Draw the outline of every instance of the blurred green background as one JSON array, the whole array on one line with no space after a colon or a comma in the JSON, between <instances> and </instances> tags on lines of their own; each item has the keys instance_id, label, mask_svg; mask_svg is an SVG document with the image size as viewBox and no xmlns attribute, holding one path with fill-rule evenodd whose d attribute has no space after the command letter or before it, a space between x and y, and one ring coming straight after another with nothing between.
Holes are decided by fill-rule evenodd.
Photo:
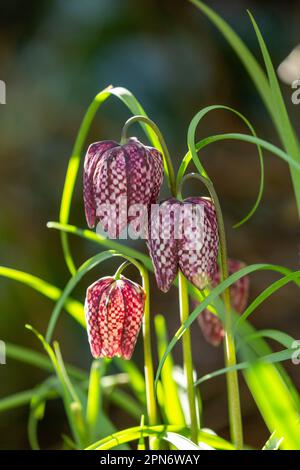
<instances>
[{"instance_id":1,"label":"blurred green background","mask_svg":"<svg viewBox=\"0 0 300 470\"><path fill-rule=\"evenodd\" d=\"M0 1L0 78L7 84L7 104L0 107L1 198L0 202L1 264L32 273L62 288L70 277L62 259L59 233L46 229L47 220L57 220L65 173L73 142L85 110L95 94L109 84L127 87L133 92L164 134L176 167L186 150L186 133L189 122L199 109L210 104L227 104L246 114L261 137L278 144L271 122L245 71L226 42L202 14L185 0L51 0ZM202 158L220 196L228 232L229 254L248 263L267 262L282 264L294 269L299 268L299 224L287 165L275 157L265 153L266 178L263 202L256 214L246 225L236 230L230 227L249 210L256 196L259 180L259 167L255 147L233 141L213 145L203 151ZM256 38L246 12L249 7L260 25L276 67L299 41L300 4L296 1L271 3L251 0L207 2L227 19L255 53L259 54ZM23 328L26 322L44 332L53 304L35 292L12 281L0 279L1 302L0 339L40 349L40 344ZM287 286L273 296L255 312L253 323L260 328L269 327L283 330L300 339L299 296L294 286ZM64 313L55 332L66 360L88 370L91 360L85 332ZM225 380L221 377L203 384L205 425L228 437ZM46 376L42 372L9 359L0 368L1 397L32 387ZM129 115L119 102L109 99L97 115L89 140L119 139L122 125ZM28 448L26 429L28 409L20 409L0 414L0 448ZM245 441L257 447L268 437L268 433L241 378L243 416L245 420ZM67 431L61 402L55 401L48 405L44 422L40 426L41 445L47 448L56 448L61 433ZM200 375L222 367L222 348L215 349L204 342L196 323L192 330L194 360ZM176 289L164 295L157 290L152 278L152 312L165 314L171 335L179 327ZM231 114L221 111L206 117L199 130L199 137L227 131L246 132L241 123ZM81 179L79 177L70 221L81 227L86 227L83 209ZM97 246L72 238L72 247L77 264L98 251ZM98 268L85 278L73 295L83 301L85 289L95 278L114 272L115 262L110 266ZM251 298L276 278L267 272L251 276ZM291 104L291 88L283 86L289 111L300 132L299 107ZM127 417L111 409L111 416L120 429L131 423ZM287 363L287 367L300 389L300 379L297 367ZM199 185L185 187L186 195L199 193ZM142 354L139 346L133 359L142 365ZM180 346L174 353L177 364L181 361ZM134 244L145 252L144 243L140 241ZM168 197L165 184L160 197Z\"/></svg>"}]
</instances>

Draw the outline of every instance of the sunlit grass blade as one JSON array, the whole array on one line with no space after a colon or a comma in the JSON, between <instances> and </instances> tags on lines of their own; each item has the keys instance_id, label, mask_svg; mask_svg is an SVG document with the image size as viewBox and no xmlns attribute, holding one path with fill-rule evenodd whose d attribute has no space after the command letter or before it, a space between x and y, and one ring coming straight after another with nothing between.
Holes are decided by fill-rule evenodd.
<instances>
[{"instance_id":1,"label":"sunlit grass blade","mask_svg":"<svg viewBox=\"0 0 300 470\"><path fill-rule=\"evenodd\" d=\"M268 52L261 34L252 16L251 17L263 54L268 74L268 78L253 55L241 39L229 25L220 16L204 3L199 0L190 0L194 5L206 15L223 35L235 52L247 71L262 99L267 109L288 154L292 157L293 161L300 162L300 155L299 144L295 136L294 131L290 123L282 97L277 78ZM295 166L290 166L296 199L299 213L300 213L300 175Z\"/></svg>"},{"instance_id":2,"label":"sunlit grass blade","mask_svg":"<svg viewBox=\"0 0 300 470\"><path fill-rule=\"evenodd\" d=\"M25 390L21 392L16 393L0 399L0 412L6 411L15 408L23 406L29 404L34 393L34 389L29 389L31 390Z\"/></svg>"},{"instance_id":3,"label":"sunlit grass blade","mask_svg":"<svg viewBox=\"0 0 300 470\"><path fill-rule=\"evenodd\" d=\"M98 93L90 105L84 117L79 130L69 162L64 185L61 203L59 221L64 224L68 223L69 219L72 198L79 168L81 157L88 134L91 124L99 107L112 95L118 98L126 105L133 115L140 115L147 116L141 105L130 91L121 87L114 87L110 86ZM76 272L76 268L70 250L67 233L61 231L61 236L62 244L65 260L72 275ZM161 150L160 142L153 130L143 122L140 123L153 146Z\"/></svg>"},{"instance_id":4,"label":"sunlit grass blade","mask_svg":"<svg viewBox=\"0 0 300 470\"><path fill-rule=\"evenodd\" d=\"M29 325L26 325L27 329L33 332L42 344L52 363L54 370L61 385L61 391L65 409L74 438L79 447L83 447L86 441L85 430L82 405L78 397L74 387L69 378L64 365L58 344L59 343L54 343L55 350L48 344L42 335Z\"/></svg>"},{"instance_id":5,"label":"sunlit grass blade","mask_svg":"<svg viewBox=\"0 0 300 470\"><path fill-rule=\"evenodd\" d=\"M28 428L28 438L30 445L33 450L39 450L40 448L38 438L38 422L42 420L44 416L46 401L51 398L51 399L55 398L59 396L58 389L58 382L57 378L51 376L46 380L42 383L37 386L31 400L30 407L27 430Z\"/></svg>"},{"instance_id":6,"label":"sunlit grass blade","mask_svg":"<svg viewBox=\"0 0 300 470\"><path fill-rule=\"evenodd\" d=\"M273 66L272 61L264 40L257 24L252 14L248 11L251 20L259 43L264 60L272 93L273 102L273 106L277 113L279 122L278 129L282 141L287 151L296 162L300 163L300 149L298 141L293 128L291 124L283 98L278 80ZM298 210L300 216L300 173L290 166L291 173Z\"/></svg>"},{"instance_id":7,"label":"sunlit grass blade","mask_svg":"<svg viewBox=\"0 0 300 470\"><path fill-rule=\"evenodd\" d=\"M96 442L87 448L86 450L109 450L121 443L130 442L140 439L141 435L145 437L151 436L155 436L160 439L164 437L167 432L172 432L179 433L186 436L189 432L189 429L185 427L176 425L158 425L156 426L145 426L142 428L139 426L122 430L101 440ZM212 434L201 430L198 435L199 442L203 442L217 449L234 450L232 444L218 436Z\"/></svg>"},{"instance_id":8,"label":"sunlit grass blade","mask_svg":"<svg viewBox=\"0 0 300 470\"><path fill-rule=\"evenodd\" d=\"M292 346L295 341L295 339L286 333L279 330L269 329L262 329L264 330L259 330L254 333L250 334L249 336L245 337L245 339L249 344L250 342L255 340L259 337L263 337L266 338L271 339L286 347L288 349L294 347Z\"/></svg>"},{"instance_id":9,"label":"sunlit grass blade","mask_svg":"<svg viewBox=\"0 0 300 470\"><path fill-rule=\"evenodd\" d=\"M245 371L244 376L249 387L252 395L271 433L275 430L284 438L281 445L282 449L296 450L300 450L300 431L299 410L296 409L294 402L291 397L285 383L279 373L274 374L272 369L267 365L263 364L256 364L255 366Z\"/></svg>"},{"instance_id":10,"label":"sunlit grass blade","mask_svg":"<svg viewBox=\"0 0 300 470\"><path fill-rule=\"evenodd\" d=\"M173 378L174 363L171 354L170 354L166 360L164 369L163 369L161 377L163 400L163 411L169 424L185 425L185 417L181 405L179 396L178 387ZM158 355L159 359L161 359L168 343L166 323L164 317L161 315L155 315L155 328L157 341Z\"/></svg>"},{"instance_id":11,"label":"sunlit grass blade","mask_svg":"<svg viewBox=\"0 0 300 470\"><path fill-rule=\"evenodd\" d=\"M61 290L55 286L37 277L25 272L6 267L0 266L0 276L14 280L19 282L32 288L48 298L55 301L59 299L61 295ZM77 321L83 325L85 325L84 317L83 312L83 305L75 299L67 298L64 303L64 307Z\"/></svg>"},{"instance_id":12,"label":"sunlit grass blade","mask_svg":"<svg viewBox=\"0 0 300 470\"><path fill-rule=\"evenodd\" d=\"M269 286L260 294L256 297L239 318L235 324L235 328L238 329L241 324L248 318L253 311L267 299L275 292L282 287L291 282L296 282L299 286L300 271L296 271L288 274L280 279L276 281Z\"/></svg>"},{"instance_id":13,"label":"sunlit grass blade","mask_svg":"<svg viewBox=\"0 0 300 470\"><path fill-rule=\"evenodd\" d=\"M6 343L6 351L7 357L23 362L27 364L33 365L41 369L48 371L53 372L53 365L47 356L38 352L22 346L11 344L13 343ZM86 372L78 368L68 364L66 367L69 374L74 378L81 381L87 378Z\"/></svg>"},{"instance_id":14,"label":"sunlit grass blade","mask_svg":"<svg viewBox=\"0 0 300 470\"><path fill-rule=\"evenodd\" d=\"M221 282L217 287L213 289L207 297L190 313L189 317L179 328L174 336L169 343L167 348L161 360L160 360L156 375L155 383L157 384L163 366L166 359L168 355L173 349L176 344L180 339L184 333L186 329L190 327L193 322L202 311L217 299L222 292L231 285L239 279L244 276L256 271L263 270L269 270L279 272L279 273L286 272L286 269L280 266L268 264L256 264L252 265L249 265L228 277L225 281Z\"/></svg>"},{"instance_id":15,"label":"sunlit grass blade","mask_svg":"<svg viewBox=\"0 0 300 470\"><path fill-rule=\"evenodd\" d=\"M260 357L257 361L249 362L251 361L245 361L232 366L219 369L202 377L195 382L195 386L205 382L216 377L224 374L231 371L236 371L249 369L256 366L257 363L271 364L273 363L282 362L287 360L291 360L292 354L296 351L292 347L278 352L272 353L268 355Z\"/></svg>"},{"instance_id":16,"label":"sunlit grass blade","mask_svg":"<svg viewBox=\"0 0 300 470\"><path fill-rule=\"evenodd\" d=\"M87 272L102 262L116 255L116 253L112 251L105 251L84 262L75 274L71 278L67 284L56 304L51 314L50 319L48 325L46 336L45 335L46 342L50 342L53 332L61 310L64 306L65 302L69 295L78 283Z\"/></svg>"},{"instance_id":17,"label":"sunlit grass blade","mask_svg":"<svg viewBox=\"0 0 300 470\"><path fill-rule=\"evenodd\" d=\"M264 165L262 152L261 147L257 145L259 159L260 169L260 180L258 193L255 202L253 206L246 216L244 216L242 220L235 224L234 227L236 228L240 226L250 219L257 209L260 203L263 194L264 182ZM200 112L200 120L204 118L206 115L212 111L219 110L225 110L230 112L234 114L240 118L245 124L248 128L254 137L257 137L256 133L254 128L248 119L241 113L233 108L223 105L213 105L203 108ZM192 157L190 150L185 156L182 161L177 174L176 184L178 188ZM202 147L202 140L196 144L196 148L197 152ZM202 169L201 173L205 176L205 171L203 167L199 165L198 171L201 167ZM209 143L213 143L213 141L209 141ZM199 125L199 119L198 122Z\"/></svg>"},{"instance_id":18,"label":"sunlit grass blade","mask_svg":"<svg viewBox=\"0 0 300 470\"><path fill-rule=\"evenodd\" d=\"M198 450L198 451L203 449L201 446L197 445L191 441L191 440L186 437L174 432L167 432L163 438L163 440L164 440L172 444L178 450L189 450L193 451ZM209 446L210 450L214 449Z\"/></svg>"},{"instance_id":19,"label":"sunlit grass blade","mask_svg":"<svg viewBox=\"0 0 300 470\"><path fill-rule=\"evenodd\" d=\"M231 46L248 72L270 113L275 114L275 110L272 109L272 97L270 87L266 75L264 71L254 56L238 35L234 31L229 24L212 9L203 2L199 0L190 0L194 5L206 15L223 35Z\"/></svg>"},{"instance_id":20,"label":"sunlit grass blade","mask_svg":"<svg viewBox=\"0 0 300 470\"><path fill-rule=\"evenodd\" d=\"M72 234L93 242L103 247L114 250L118 252L141 261L147 270L153 270L153 266L150 257L133 248L127 246L116 241L103 236L88 229L82 229L75 226L67 224L63 224L56 222L47 222L47 227Z\"/></svg>"},{"instance_id":21,"label":"sunlit grass blade","mask_svg":"<svg viewBox=\"0 0 300 470\"><path fill-rule=\"evenodd\" d=\"M275 431L274 431L269 438L263 447L262 450L278 450L284 438L282 437L278 437L278 433Z\"/></svg>"},{"instance_id":22,"label":"sunlit grass blade","mask_svg":"<svg viewBox=\"0 0 300 470\"><path fill-rule=\"evenodd\" d=\"M98 360L93 360L90 371L88 391L86 413L86 421L88 428L89 436L89 440L92 441L96 438L95 434L96 424L100 418L101 402L101 376L103 375L105 364Z\"/></svg>"},{"instance_id":23,"label":"sunlit grass blade","mask_svg":"<svg viewBox=\"0 0 300 470\"><path fill-rule=\"evenodd\" d=\"M145 384L145 380L143 375L133 361L127 361L120 358L115 357L114 362L118 368L127 374L129 378L129 382L128 384L131 388L141 403L144 404L146 403L145 393L146 391Z\"/></svg>"}]
</instances>

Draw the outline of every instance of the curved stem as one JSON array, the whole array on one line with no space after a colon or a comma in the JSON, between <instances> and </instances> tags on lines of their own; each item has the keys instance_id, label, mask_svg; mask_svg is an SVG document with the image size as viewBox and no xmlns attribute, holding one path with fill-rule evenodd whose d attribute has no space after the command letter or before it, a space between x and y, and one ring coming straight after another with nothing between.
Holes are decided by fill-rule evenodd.
<instances>
[{"instance_id":1,"label":"curved stem","mask_svg":"<svg viewBox=\"0 0 300 470\"><path fill-rule=\"evenodd\" d=\"M184 371L186 379L187 392L189 405L191 428L191 438L193 442L198 443L198 421L196 407L196 400L193 375L193 369L191 345L190 329L187 329L182 338ZM186 321L189 315L189 306L187 282L181 270L178 277L179 285L179 293L180 315L182 324Z\"/></svg>"},{"instance_id":2,"label":"curved stem","mask_svg":"<svg viewBox=\"0 0 300 470\"><path fill-rule=\"evenodd\" d=\"M166 174L168 178L168 182L172 195L176 195L176 183L173 165L171 159L167 146L163 137L157 125L151 120L147 117L141 115L137 115L132 117L127 120L123 128L121 136L121 144L125 143L127 139L127 132L130 126L136 122L143 122L146 124L154 131L158 138L161 146L163 155L164 169Z\"/></svg>"},{"instance_id":3,"label":"curved stem","mask_svg":"<svg viewBox=\"0 0 300 470\"><path fill-rule=\"evenodd\" d=\"M229 410L230 427L232 439L237 449L242 449L243 445L243 437L241 413L238 379L237 370L232 370L227 373L228 404ZM219 234L220 252L221 282L228 278L228 270L227 247L225 229L223 217L218 197L213 185L209 178L195 173L186 175L182 180L179 189L179 193L184 182L188 179L194 178L199 180L205 185L209 192L214 204L216 212ZM224 350L226 367L236 366L236 355L234 337L232 325L232 319L229 287L223 291L223 299L225 306L225 331Z\"/></svg>"},{"instance_id":4,"label":"curved stem","mask_svg":"<svg viewBox=\"0 0 300 470\"><path fill-rule=\"evenodd\" d=\"M131 264L129 261L125 261L125 262L121 264L114 275L115 280L119 280L122 272Z\"/></svg>"}]
</instances>

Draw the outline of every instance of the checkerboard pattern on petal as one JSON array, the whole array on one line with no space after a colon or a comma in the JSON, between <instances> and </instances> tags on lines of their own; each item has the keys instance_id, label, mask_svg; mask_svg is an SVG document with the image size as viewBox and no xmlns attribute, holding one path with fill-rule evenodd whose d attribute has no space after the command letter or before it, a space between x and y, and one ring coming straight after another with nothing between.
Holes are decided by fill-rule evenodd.
<instances>
[{"instance_id":1,"label":"checkerboard pattern on petal","mask_svg":"<svg viewBox=\"0 0 300 470\"><path fill-rule=\"evenodd\" d=\"M117 280L111 277L102 278L88 288L85 303L85 312L89 342L92 355L96 358L105 357L111 358L115 356L130 359L133 352L141 325L144 311L145 293L142 287L121 276L121 279Z\"/></svg>"},{"instance_id":2,"label":"checkerboard pattern on petal","mask_svg":"<svg viewBox=\"0 0 300 470\"><path fill-rule=\"evenodd\" d=\"M132 205L140 204L149 209L151 204L156 202L163 179L163 166L162 157L159 151L153 148L145 146L134 138L130 138L124 146L111 141L99 142L90 146L85 158L84 171L84 199L86 216L89 227L93 228L96 222L100 222L105 230L111 238L118 237L126 225L137 217L128 213Z\"/></svg>"}]
</instances>

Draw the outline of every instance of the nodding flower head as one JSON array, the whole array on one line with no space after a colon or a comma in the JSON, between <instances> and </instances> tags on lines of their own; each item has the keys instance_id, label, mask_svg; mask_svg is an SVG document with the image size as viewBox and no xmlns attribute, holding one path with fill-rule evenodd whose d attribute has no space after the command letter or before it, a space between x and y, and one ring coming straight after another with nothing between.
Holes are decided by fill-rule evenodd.
<instances>
[{"instance_id":1,"label":"nodding flower head","mask_svg":"<svg viewBox=\"0 0 300 470\"><path fill-rule=\"evenodd\" d=\"M204 337L210 344L217 346L222 342L225 332L221 320L207 309L205 309L198 317L198 321ZM249 276L244 276L231 285L230 290L230 295L232 308L238 313L241 314L244 310L247 304L249 293ZM238 271L247 265L243 262L231 259L228 259L228 270L230 275ZM221 277L219 269L215 275L212 282L212 288L216 287L220 283ZM197 303L193 305L196 307Z\"/></svg>"},{"instance_id":2,"label":"nodding flower head","mask_svg":"<svg viewBox=\"0 0 300 470\"><path fill-rule=\"evenodd\" d=\"M164 292L168 291L177 274L179 267L190 282L200 289L204 289L212 279L217 268L217 259L219 236L215 208L210 199L201 197L192 197L186 199L182 202L172 198L163 202L152 212L148 231L149 235L147 242L150 254L154 267L158 287Z\"/></svg>"},{"instance_id":3,"label":"nodding flower head","mask_svg":"<svg viewBox=\"0 0 300 470\"><path fill-rule=\"evenodd\" d=\"M163 179L163 165L161 153L154 148L145 146L134 138L130 138L124 145L111 141L104 141L91 144L85 157L84 167L83 190L86 218L89 227L93 228L97 222L101 222L104 229L110 236L115 237L119 235L129 222L133 221L136 216L130 209L137 204L142 205L148 209L151 204L156 202Z\"/></svg>"},{"instance_id":4,"label":"nodding flower head","mask_svg":"<svg viewBox=\"0 0 300 470\"><path fill-rule=\"evenodd\" d=\"M85 305L85 314L91 353L95 359L103 357L111 358L115 356L130 359L133 352L141 325L144 311L144 306L146 295L141 286L121 276L117 281L112 277L105 277L92 284L87 290Z\"/></svg>"}]
</instances>

